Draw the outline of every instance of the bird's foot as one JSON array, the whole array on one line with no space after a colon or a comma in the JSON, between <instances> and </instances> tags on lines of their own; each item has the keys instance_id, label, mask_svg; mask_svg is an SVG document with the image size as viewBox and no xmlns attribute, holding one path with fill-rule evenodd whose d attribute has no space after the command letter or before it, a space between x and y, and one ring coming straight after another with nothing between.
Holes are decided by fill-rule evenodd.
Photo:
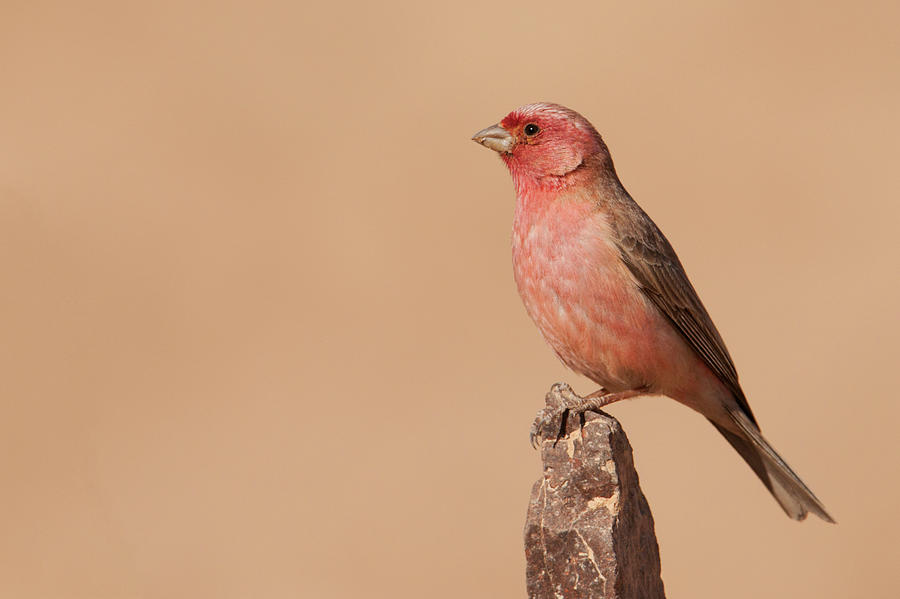
<instances>
[{"instance_id":1,"label":"bird's foot","mask_svg":"<svg viewBox=\"0 0 900 599\"><path fill-rule=\"evenodd\" d=\"M578 396L567 383L555 383L545 397L546 407L539 411L532 425L530 436L531 443L534 448L538 448L545 439L554 439L554 445L566 435L567 417L577 414L580 418L580 425L584 424L583 414L588 411L596 411L613 402L643 394L646 390L634 390L612 393L601 389L585 397Z\"/></svg>"},{"instance_id":2,"label":"bird's foot","mask_svg":"<svg viewBox=\"0 0 900 599\"><path fill-rule=\"evenodd\" d=\"M538 448L545 439L554 439L554 445L565 436L568 417L574 413L582 414L584 412L578 412L577 407L581 406L587 398L577 395L567 383L555 383L545 397L546 406L539 411L531 427L530 439L533 447Z\"/></svg>"}]
</instances>

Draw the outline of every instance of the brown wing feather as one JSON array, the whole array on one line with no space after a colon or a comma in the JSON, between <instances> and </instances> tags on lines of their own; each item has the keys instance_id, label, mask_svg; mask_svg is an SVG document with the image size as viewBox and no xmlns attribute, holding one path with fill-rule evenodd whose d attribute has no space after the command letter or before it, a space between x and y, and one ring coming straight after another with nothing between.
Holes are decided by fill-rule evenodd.
<instances>
[{"instance_id":1,"label":"brown wing feather","mask_svg":"<svg viewBox=\"0 0 900 599\"><path fill-rule=\"evenodd\" d=\"M724 342L690 282L675 252L660 230L630 197L617 208L630 214L621 214L612 220L618 237L617 244L623 259L645 294L672 322L705 363L732 392L739 405L756 425L755 419L739 384L736 370Z\"/></svg>"}]
</instances>

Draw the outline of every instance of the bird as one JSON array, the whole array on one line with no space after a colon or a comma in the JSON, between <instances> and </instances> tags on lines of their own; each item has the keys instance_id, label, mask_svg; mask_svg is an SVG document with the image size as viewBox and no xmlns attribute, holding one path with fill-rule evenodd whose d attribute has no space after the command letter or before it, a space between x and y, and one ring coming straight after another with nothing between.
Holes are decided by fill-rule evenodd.
<instances>
[{"instance_id":1,"label":"bird","mask_svg":"<svg viewBox=\"0 0 900 599\"><path fill-rule=\"evenodd\" d=\"M592 124L580 114L559 104L539 102L516 108L498 123L476 133L471 139L498 153L511 174L516 194L512 239L514 280L527 312L551 348L567 367L600 385L600 390L581 398L566 385L556 386L564 401L540 412L532 430L532 440L547 438L560 419L637 396L656 395L669 397L705 416L752 469L790 518L803 521L810 512L828 522L835 522L820 501L762 435L738 379L736 368L721 336L695 290L673 248L654 221L635 202L619 180L607 145Z\"/></svg>"}]
</instances>

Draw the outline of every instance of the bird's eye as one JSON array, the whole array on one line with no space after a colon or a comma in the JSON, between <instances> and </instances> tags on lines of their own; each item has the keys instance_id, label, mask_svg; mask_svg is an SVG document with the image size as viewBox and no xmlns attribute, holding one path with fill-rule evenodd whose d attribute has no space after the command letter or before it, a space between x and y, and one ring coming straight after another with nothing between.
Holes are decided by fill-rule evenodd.
<instances>
[{"instance_id":1,"label":"bird's eye","mask_svg":"<svg viewBox=\"0 0 900 599\"><path fill-rule=\"evenodd\" d=\"M533 123L528 123L524 128L524 133L528 136L533 136L540 132L539 126Z\"/></svg>"}]
</instances>

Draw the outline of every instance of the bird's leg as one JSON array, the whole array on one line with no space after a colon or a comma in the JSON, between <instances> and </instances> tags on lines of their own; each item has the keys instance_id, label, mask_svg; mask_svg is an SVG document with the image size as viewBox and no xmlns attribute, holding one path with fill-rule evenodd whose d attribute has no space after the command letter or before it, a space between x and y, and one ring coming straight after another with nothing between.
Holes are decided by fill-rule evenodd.
<instances>
[{"instance_id":1,"label":"bird's leg","mask_svg":"<svg viewBox=\"0 0 900 599\"><path fill-rule=\"evenodd\" d=\"M585 395L585 399L596 398L601 397L608 394L609 393L605 388L601 387L596 391L586 396Z\"/></svg>"},{"instance_id":2,"label":"bird's leg","mask_svg":"<svg viewBox=\"0 0 900 599\"><path fill-rule=\"evenodd\" d=\"M539 412L532 426L530 435L532 446L538 447L543 440L555 435L554 445L565 435L567 419L569 415L575 414L579 415L581 423L584 423L583 414L588 411L596 411L609 404L646 393L646 389L638 389L619 392L611 392L601 389L585 397L578 396L567 383L555 383L546 397L546 407Z\"/></svg>"}]
</instances>

